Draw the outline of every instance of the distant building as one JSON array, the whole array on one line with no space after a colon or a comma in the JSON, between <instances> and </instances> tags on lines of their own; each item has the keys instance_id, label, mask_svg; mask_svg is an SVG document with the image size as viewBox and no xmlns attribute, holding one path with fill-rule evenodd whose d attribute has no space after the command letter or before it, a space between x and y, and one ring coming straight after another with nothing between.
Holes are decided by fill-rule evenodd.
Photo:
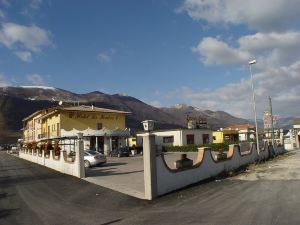
<instances>
[{"instance_id":1,"label":"distant building","mask_svg":"<svg viewBox=\"0 0 300 225\"><path fill-rule=\"evenodd\" d=\"M79 133L83 133L84 143L85 149L100 149L107 153L113 149L126 145L126 139L130 134L129 129L126 129L125 124L125 116L130 113L122 111L81 105L82 106L58 106L38 111L23 119L23 129L24 143L37 142L44 142L57 139L71 137L76 137Z\"/></svg>"},{"instance_id":2,"label":"distant building","mask_svg":"<svg viewBox=\"0 0 300 225\"><path fill-rule=\"evenodd\" d=\"M293 124L293 129L291 131L291 141L294 148L300 148L300 121L295 121L294 126Z\"/></svg>"},{"instance_id":3,"label":"distant building","mask_svg":"<svg viewBox=\"0 0 300 225\"><path fill-rule=\"evenodd\" d=\"M213 143L222 143L227 142L234 143L239 141L239 131L237 130L225 130L221 129L218 131L213 131Z\"/></svg>"},{"instance_id":4,"label":"distant building","mask_svg":"<svg viewBox=\"0 0 300 225\"><path fill-rule=\"evenodd\" d=\"M236 131L238 135L238 140L241 141L247 141L254 140L255 138L255 126L248 124L237 124L239 125L234 125L226 127L223 129L224 133L228 132L228 134L231 133L234 135L236 135Z\"/></svg>"},{"instance_id":5,"label":"distant building","mask_svg":"<svg viewBox=\"0 0 300 225\"><path fill-rule=\"evenodd\" d=\"M212 135L212 130L208 129L176 129L172 130L163 130L153 131L150 133L155 135L155 141L156 145L166 146L167 145L172 146L176 146L195 145L208 144L212 143L213 140ZM146 132L140 132L135 136L137 136L136 143L137 141L137 146L142 146L142 139L145 133Z\"/></svg>"},{"instance_id":6,"label":"distant building","mask_svg":"<svg viewBox=\"0 0 300 225\"><path fill-rule=\"evenodd\" d=\"M161 146L177 146L194 145L209 144L213 142L212 134L212 130L208 129L207 123L207 119L202 117L193 117L187 116L186 120L188 129L183 129L161 130L153 131L150 133L155 135L155 141L156 145ZM140 132L136 134L136 143L139 148L144 144L142 142L145 132Z\"/></svg>"},{"instance_id":7,"label":"distant building","mask_svg":"<svg viewBox=\"0 0 300 225\"><path fill-rule=\"evenodd\" d=\"M136 139L136 137L130 136L132 137L128 137L127 141L128 139L128 146L130 147L137 146Z\"/></svg>"}]
</instances>

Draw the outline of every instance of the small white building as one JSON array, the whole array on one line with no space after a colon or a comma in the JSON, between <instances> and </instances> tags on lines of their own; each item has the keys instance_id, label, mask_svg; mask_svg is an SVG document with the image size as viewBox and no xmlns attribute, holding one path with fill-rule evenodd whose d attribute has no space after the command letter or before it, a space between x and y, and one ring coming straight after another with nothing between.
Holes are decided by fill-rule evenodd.
<instances>
[{"instance_id":1,"label":"small white building","mask_svg":"<svg viewBox=\"0 0 300 225\"><path fill-rule=\"evenodd\" d=\"M247 124L239 124L237 125L232 125L223 129L225 131L237 131L239 136L239 141L247 141L254 140L255 138L255 127L253 125Z\"/></svg>"},{"instance_id":2,"label":"small white building","mask_svg":"<svg viewBox=\"0 0 300 225\"><path fill-rule=\"evenodd\" d=\"M293 150L295 146L294 147L294 143L293 130L291 129L283 136L284 148L287 150Z\"/></svg>"},{"instance_id":3,"label":"small white building","mask_svg":"<svg viewBox=\"0 0 300 225\"><path fill-rule=\"evenodd\" d=\"M167 146L165 145L176 146L194 145L209 144L213 142L213 139L212 130L208 129L175 129L173 130L163 130L153 131L150 133L155 135L155 141L156 145ZM142 141L143 137L146 132L141 132L136 134L137 140L136 138L137 144L137 146L140 147L143 145Z\"/></svg>"}]
</instances>

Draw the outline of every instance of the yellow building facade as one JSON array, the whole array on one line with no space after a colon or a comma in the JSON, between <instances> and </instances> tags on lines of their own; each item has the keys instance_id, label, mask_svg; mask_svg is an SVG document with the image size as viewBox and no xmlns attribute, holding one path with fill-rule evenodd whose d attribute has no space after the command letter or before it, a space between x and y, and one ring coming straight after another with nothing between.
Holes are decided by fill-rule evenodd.
<instances>
[{"instance_id":1,"label":"yellow building facade","mask_svg":"<svg viewBox=\"0 0 300 225\"><path fill-rule=\"evenodd\" d=\"M102 150L110 151L115 148L126 145L126 139L130 134L129 129L126 129L125 124L126 115L130 113L128 112L82 105L83 106L62 106L45 109L35 113L23 120L24 126L24 143L33 142L38 142L60 138L77 137L78 133L83 133L85 148L101 149Z\"/></svg>"},{"instance_id":2,"label":"yellow building facade","mask_svg":"<svg viewBox=\"0 0 300 225\"><path fill-rule=\"evenodd\" d=\"M42 132L41 125L41 120L38 118L40 118L42 114L41 111L38 111L32 114L28 117L24 119L23 120L23 139L24 143L35 142L38 140Z\"/></svg>"},{"instance_id":3,"label":"yellow building facade","mask_svg":"<svg viewBox=\"0 0 300 225\"><path fill-rule=\"evenodd\" d=\"M130 147L137 146L137 138L135 137L129 137L128 140L128 146Z\"/></svg>"},{"instance_id":4,"label":"yellow building facade","mask_svg":"<svg viewBox=\"0 0 300 225\"><path fill-rule=\"evenodd\" d=\"M223 143L224 141L223 131L213 131L213 143Z\"/></svg>"},{"instance_id":5,"label":"yellow building facade","mask_svg":"<svg viewBox=\"0 0 300 225\"><path fill-rule=\"evenodd\" d=\"M223 143L225 142L230 143L238 143L239 141L239 134L237 130L221 130L217 131L213 131L213 143Z\"/></svg>"}]
</instances>

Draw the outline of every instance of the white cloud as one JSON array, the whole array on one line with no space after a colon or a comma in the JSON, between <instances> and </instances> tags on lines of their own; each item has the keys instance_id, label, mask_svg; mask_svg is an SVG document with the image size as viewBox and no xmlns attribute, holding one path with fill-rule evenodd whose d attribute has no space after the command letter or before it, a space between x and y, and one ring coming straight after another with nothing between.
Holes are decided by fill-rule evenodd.
<instances>
[{"instance_id":1,"label":"white cloud","mask_svg":"<svg viewBox=\"0 0 300 225\"><path fill-rule=\"evenodd\" d=\"M185 12L192 18L196 20L202 20L206 21L210 24L213 24L217 26L222 25L234 25L245 24L252 28L263 31L274 31L290 29L297 24L300 18L300 7L299 9L300 0L267 0L263 1L259 0L244 1L236 0L184 0L183 4L176 10L179 12Z\"/></svg>"},{"instance_id":2,"label":"white cloud","mask_svg":"<svg viewBox=\"0 0 300 225\"><path fill-rule=\"evenodd\" d=\"M50 35L49 32L39 27L34 25L30 26L25 26L13 23L4 23L2 24L2 28L0 31L0 43L1 43L8 48L20 47L31 51L32 52L40 52L43 47L53 46L53 45L50 39Z\"/></svg>"},{"instance_id":3,"label":"white cloud","mask_svg":"<svg viewBox=\"0 0 300 225\"><path fill-rule=\"evenodd\" d=\"M15 54L23 61L28 62L32 62L32 56L31 52L27 51L16 51Z\"/></svg>"},{"instance_id":4,"label":"white cloud","mask_svg":"<svg viewBox=\"0 0 300 225\"><path fill-rule=\"evenodd\" d=\"M300 92L300 60L287 67L270 68L265 70L265 71L254 74L255 88L258 115L261 119L263 111L268 110L268 96L271 96L273 100L274 112L282 117L293 116L299 116L300 108L299 100ZM169 93L166 97L175 99L179 102L185 102L202 109L219 110L223 110L237 116L245 118L252 118L253 116L252 93L249 79L235 83L231 83L216 89L208 91L194 90L188 87L183 87L178 90Z\"/></svg>"},{"instance_id":5,"label":"white cloud","mask_svg":"<svg viewBox=\"0 0 300 225\"><path fill-rule=\"evenodd\" d=\"M97 55L97 59L99 62L104 64L105 63L110 63L112 60L113 55L117 52L116 51L114 48L111 48L111 49L101 52Z\"/></svg>"},{"instance_id":6,"label":"white cloud","mask_svg":"<svg viewBox=\"0 0 300 225\"><path fill-rule=\"evenodd\" d=\"M9 81L8 82L4 74L2 73L0 73L0 87L10 86L11 84Z\"/></svg>"},{"instance_id":7,"label":"white cloud","mask_svg":"<svg viewBox=\"0 0 300 225\"><path fill-rule=\"evenodd\" d=\"M110 63L111 61L111 56L105 53L99 53L97 57L97 60L98 58L99 62L104 63Z\"/></svg>"},{"instance_id":8,"label":"white cloud","mask_svg":"<svg viewBox=\"0 0 300 225\"><path fill-rule=\"evenodd\" d=\"M248 35L240 37L238 41L240 46L239 47L240 51L248 51L257 56L260 57L263 62L266 66L280 66L282 65L287 66L299 60L300 58L300 31L292 31L294 32L275 33L277 32L265 33L261 33L259 32L253 35Z\"/></svg>"},{"instance_id":9,"label":"white cloud","mask_svg":"<svg viewBox=\"0 0 300 225\"><path fill-rule=\"evenodd\" d=\"M230 47L224 42L215 38L209 37L207 37L202 39L200 43L196 47L192 48L193 52L197 53L201 56L201 60L204 64L209 65L215 64L217 65L221 65L234 64L243 63L247 62L250 57L251 59L251 55L248 52L244 51L240 51L239 49L235 49Z\"/></svg>"},{"instance_id":10,"label":"white cloud","mask_svg":"<svg viewBox=\"0 0 300 225\"><path fill-rule=\"evenodd\" d=\"M27 82L28 81L29 81L31 85L41 86L45 86L46 84L46 83L43 76L38 74L30 74L26 75Z\"/></svg>"},{"instance_id":11,"label":"white cloud","mask_svg":"<svg viewBox=\"0 0 300 225\"><path fill-rule=\"evenodd\" d=\"M268 108L268 96L273 97L274 108L274 112L279 114L283 117L290 116L299 116L300 108L298 97L300 94L300 34L298 22L300 18L300 0L293 0L289 1L279 0L253 1L223 0L184 0L183 5L177 10L180 12L185 12L193 19L207 22L208 26L212 25L218 28L226 27L236 34L237 25L245 25L253 29L251 34L243 35L235 39L230 39L230 42L220 37L205 37L191 50L198 55L204 65L221 65L225 66L232 65L239 66L246 65L249 60L253 58L257 58L257 64L254 65L255 91L257 95L257 110L261 117L263 112ZM234 83L226 84L222 87L212 90L207 91L201 90L194 90L188 87L183 87L178 91L172 92L167 95L168 98L178 99L178 102L186 102L203 109L220 110L227 111L235 115L247 118L253 118L251 89L250 88L250 79ZM248 69L242 73L249 73Z\"/></svg>"},{"instance_id":12,"label":"white cloud","mask_svg":"<svg viewBox=\"0 0 300 225\"><path fill-rule=\"evenodd\" d=\"M216 65L247 64L248 60L257 56L260 62L258 66L261 69L274 66L287 66L299 60L300 58L300 32L296 31L280 33L277 32L265 33L260 32L250 35L241 36L236 42L236 47L231 47L225 42L219 39L211 37L206 37L201 40L197 46L193 48L193 52L198 54L203 64L208 65Z\"/></svg>"}]
</instances>

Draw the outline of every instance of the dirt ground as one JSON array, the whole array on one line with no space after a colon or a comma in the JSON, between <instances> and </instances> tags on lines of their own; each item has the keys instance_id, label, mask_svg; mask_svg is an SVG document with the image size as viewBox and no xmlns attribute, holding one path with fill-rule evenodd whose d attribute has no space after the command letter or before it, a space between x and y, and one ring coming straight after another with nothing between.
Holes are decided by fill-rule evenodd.
<instances>
[{"instance_id":1,"label":"dirt ground","mask_svg":"<svg viewBox=\"0 0 300 225\"><path fill-rule=\"evenodd\" d=\"M230 178L230 179L237 180L253 181L258 180L300 180L300 151L293 151L277 157L272 160L259 164L253 164L248 167L246 171L236 176Z\"/></svg>"}]
</instances>

